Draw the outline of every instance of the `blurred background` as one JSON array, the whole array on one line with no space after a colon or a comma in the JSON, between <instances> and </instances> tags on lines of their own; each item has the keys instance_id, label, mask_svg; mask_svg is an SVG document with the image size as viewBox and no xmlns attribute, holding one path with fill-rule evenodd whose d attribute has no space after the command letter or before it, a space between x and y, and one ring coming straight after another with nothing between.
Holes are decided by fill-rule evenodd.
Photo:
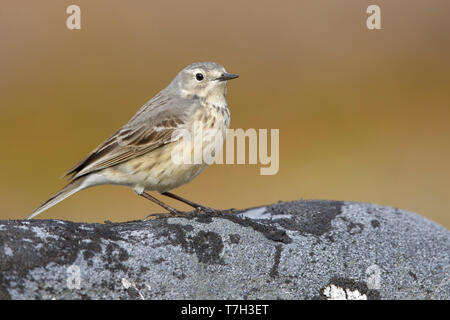
<instances>
[{"instance_id":1,"label":"blurred background","mask_svg":"<svg viewBox=\"0 0 450 320\"><path fill-rule=\"evenodd\" d=\"M295 199L326 199L371 202L417 212L447 227L450 223L450 40L449 1L375 1L347 0L268 1L264 0L240 1L124 1L102 0L44 1L2 0L0 8L0 133L3 152L0 161L0 219L22 219L66 184L59 177L128 120L145 102L169 83L179 70L195 61L215 61L242 77L229 83L228 98L232 117L231 128L280 128L280 168L277 175L260 176L260 165L216 165L209 168L191 183L175 190L177 194L205 205L220 208L242 208ZM149 213L163 211L158 206L135 195L131 189L115 186L103 186L82 191L43 213L38 217L97 222L139 219ZM366 9L371 3L381 6L381 30L368 30ZM68 30L66 9L71 3L81 7L81 30ZM180 209L189 208L160 196L164 200Z\"/></svg>"}]
</instances>

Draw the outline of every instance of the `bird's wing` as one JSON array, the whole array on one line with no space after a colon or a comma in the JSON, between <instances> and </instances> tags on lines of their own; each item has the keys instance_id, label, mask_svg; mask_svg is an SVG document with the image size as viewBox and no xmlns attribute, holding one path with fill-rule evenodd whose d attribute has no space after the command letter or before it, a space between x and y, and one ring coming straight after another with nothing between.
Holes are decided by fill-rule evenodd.
<instances>
[{"instance_id":1,"label":"bird's wing","mask_svg":"<svg viewBox=\"0 0 450 320\"><path fill-rule=\"evenodd\" d=\"M179 138L175 131L184 125L187 121L186 116L186 104L176 99L166 100L162 103L152 99L138 111L138 112L131 120L108 139L101 144L84 159L68 171L64 176L71 176L70 179L76 179L87 174L113 166L142 155L164 145L178 140Z\"/></svg>"}]
</instances>

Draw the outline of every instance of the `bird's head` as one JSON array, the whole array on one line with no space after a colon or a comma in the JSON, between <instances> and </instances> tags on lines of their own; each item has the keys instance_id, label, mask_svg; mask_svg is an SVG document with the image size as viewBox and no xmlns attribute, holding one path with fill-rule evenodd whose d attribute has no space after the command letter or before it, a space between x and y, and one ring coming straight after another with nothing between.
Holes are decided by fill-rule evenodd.
<instances>
[{"instance_id":1,"label":"bird's head","mask_svg":"<svg viewBox=\"0 0 450 320\"><path fill-rule=\"evenodd\" d=\"M225 103L226 87L227 81L239 77L235 74L227 73L224 67L216 63L210 62L199 62L190 65L183 69L175 78L170 85L183 96L187 97L190 96L204 98L211 103L220 104Z\"/></svg>"}]
</instances>

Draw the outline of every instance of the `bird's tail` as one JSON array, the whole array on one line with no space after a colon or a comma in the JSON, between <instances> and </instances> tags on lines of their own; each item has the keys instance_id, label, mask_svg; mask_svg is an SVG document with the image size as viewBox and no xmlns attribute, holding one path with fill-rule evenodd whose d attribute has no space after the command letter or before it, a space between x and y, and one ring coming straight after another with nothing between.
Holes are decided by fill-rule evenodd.
<instances>
[{"instance_id":1,"label":"bird's tail","mask_svg":"<svg viewBox=\"0 0 450 320\"><path fill-rule=\"evenodd\" d=\"M45 202L35 210L32 213L27 219L31 219L44 211L70 196L75 193L85 188L83 184L85 177L81 177L71 182L65 187L60 191Z\"/></svg>"}]
</instances>

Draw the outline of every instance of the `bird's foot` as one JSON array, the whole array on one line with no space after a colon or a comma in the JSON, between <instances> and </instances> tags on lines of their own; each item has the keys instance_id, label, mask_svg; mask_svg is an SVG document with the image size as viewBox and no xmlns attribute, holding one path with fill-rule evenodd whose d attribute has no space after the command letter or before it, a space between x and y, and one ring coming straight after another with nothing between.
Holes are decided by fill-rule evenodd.
<instances>
[{"instance_id":1,"label":"bird's foot","mask_svg":"<svg viewBox=\"0 0 450 320\"><path fill-rule=\"evenodd\" d=\"M220 212L220 210L218 210L208 207L198 205L200 206L196 206L195 209L196 212L203 213L212 214Z\"/></svg>"},{"instance_id":2,"label":"bird's foot","mask_svg":"<svg viewBox=\"0 0 450 320\"><path fill-rule=\"evenodd\" d=\"M176 217L183 216L185 213L181 211L176 210L172 210L166 213L152 213L143 218L142 221L146 221L150 219L164 218L164 217L168 218L169 217Z\"/></svg>"},{"instance_id":3,"label":"bird's foot","mask_svg":"<svg viewBox=\"0 0 450 320\"><path fill-rule=\"evenodd\" d=\"M232 214L237 212L238 210L234 208L229 208L231 209L226 209L221 211L222 213L227 214Z\"/></svg>"}]
</instances>

